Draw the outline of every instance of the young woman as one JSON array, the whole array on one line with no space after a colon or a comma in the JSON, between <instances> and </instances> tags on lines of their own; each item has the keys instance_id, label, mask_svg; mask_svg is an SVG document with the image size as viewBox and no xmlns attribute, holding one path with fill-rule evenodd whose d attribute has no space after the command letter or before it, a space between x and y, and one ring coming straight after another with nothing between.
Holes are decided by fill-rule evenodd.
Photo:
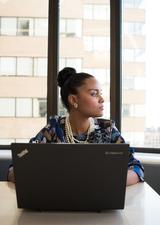
<instances>
[{"instance_id":1,"label":"young woman","mask_svg":"<svg viewBox=\"0 0 160 225\"><path fill-rule=\"evenodd\" d=\"M58 77L58 84L61 89L61 99L63 104L66 108L68 112L68 116L64 117L56 116L50 118L49 123L29 142L36 143L76 143L74 144L83 143L124 143L124 140L120 133L115 126L115 124L112 120L108 120L100 118L103 114L103 106L104 100L102 96L102 91L100 86L98 82L95 77L89 74L85 73L76 73L75 69L67 67L59 72ZM143 181L144 173L143 167L140 162L133 156L134 151L131 147L129 150L128 175L127 173L127 185L131 185L140 182L138 181ZM14 178L11 170L11 178Z\"/></svg>"}]
</instances>

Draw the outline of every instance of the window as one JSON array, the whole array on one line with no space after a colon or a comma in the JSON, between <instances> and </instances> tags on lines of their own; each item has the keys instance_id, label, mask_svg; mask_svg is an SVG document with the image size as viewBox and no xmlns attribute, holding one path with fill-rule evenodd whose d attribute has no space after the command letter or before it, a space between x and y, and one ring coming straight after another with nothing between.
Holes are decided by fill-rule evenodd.
<instances>
[{"instance_id":1,"label":"window","mask_svg":"<svg viewBox=\"0 0 160 225\"><path fill-rule=\"evenodd\" d=\"M123 31L122 36L123 40L122 49L123 62L122 69L122 109L122 132L123 136L127 137L128 142L133 146L142 147L160 147L160 132L159 130L160 124L159 120L160 108L156 101L159 95L159 71L160 73L158 55L160 50L159 45L159 41L160 35L157 31L159 14L158 5L147 1L146 6L144 1L136 1L123 1ZM135 16L131 18L127 12L127 8L134 8L134 12ZM138 10L142 7L143 4L143 10ZM129 33L129 38L125 35Z\"/></svg>"},{"instance_id":2,"label":"window","mask_svg":"<svg viewBox=\"0 0 160 225\"><path fill-rule=\"evenodd\" d=\"M20 57L18 58L17 59L17 75L24 76L32 76L33 72L32 73L33 67L33 62L32 58L25 57L25 58Z\"/></svg>"},{"instance_id":3,"label":"window","mask_svg":"<svg viewBox=\"0 0 160 225\"><path fill-rule=\"evenodd\" d=\"M84 19L92 19L93 17L93 5L86 4L85 6L84 4Z\"/></svg>"},{"instance_id":4,"label":"window","mask_svg":"<svg viewBox=\"0 0 160 225\"><path fill-rule=\"evenodd\" d=\"M74 8L74 11L70 11L70 13L66 10L65 6L71 3L67 0L63 0L63 2L60 6L60 28L59 26L60 34L60 39L59 64L59 70L60 70L67 66L69 67L73 67L79 72L87 71L91 74L95 75L97 79L101 82L105 100L106 98L104 113L105 117L108 118L110 117L110 81L109 77L110 69L110 28L109 24L110 16L110 5L108 1L102 4L85 4L82 0L80 6L81 7ZM66 111L60 101L60 97L58 97L59 102L58 109L59 113L63 116ZM107 25L107 31L105 30ZM94 21L87 21L92 20Z\"/></svg>"},{"instance_id":5,"label":"window","mask_svg":"<svg viewBox=\"0 0 160 225\"><path fill-rule=\"evenodd\" d=\"M15 36L16 34L16 26L17 24L16 25L16 21L17 23L16 18L8 17L10 18L4 17L2 17L1 20L1 35L11 35Z\"/></svg>"},{"instance_id":6,"label":"window","mask_svg":"<svg viewBox=\"0 0 160 225\"><path fill-rule=\"evenodd\" d=\"M123 0L123 6L126 8L138 8L136 9L140 8L144 8L145 6L144 7L145 1L143 0Z\"/></svg>"},{"instance_id":7,"label":"window","mask_svg":"<svg viewBox=\"0 0 160 225\"><path fill-rule=\"evenodd\" d=\"M99 4L85 4L84 7L84 18L87 19L93 20L91 19L98 20L109 20L110 16L110 12L109 5L105 4L107 5Z\"/></svg>"},{"instance_id":8,"label":"window","mask_svg":"<svg viewBox=\"0 0 160 225\"><path fill-rule=\"evenodd\" d=\"M32 99L30 98L17 98L16 101L16 116L19 117L31 117L32 115Z\"/></svg>"},{"instance_id":9,"label":"window","mask_svg":"<svg viewBox=\"0 0 160 225\"><path fill-rule=\"evenodd\" d=\"M84 36L83 40L84 42L84 47L85 51L90 51L105 52L110 50L110 41L109 37L104 37L100 36L102 37L94 36Z\"/></svg>"},{"instance_id":10,"label":"window","mask_svg":"<svg viewBox=\"0 0 160 225\"><path fill-rule=\"evenodd\" d=\"M60 31L61 35L68 37L81 37L82 31L82 20L78 19L61 19L60 26Z\"/></svg>"},{"instance_id":11,"label":"window","mask_svg":"<svg viewBox=\"0 0 160 225\"><path fill-rule=\"evenodd\" d=\"M130 35L128 34L135 35L145 35L145 23L143 22L124 22L123 26L123 30L124 34Z\"/></svg>"},{"instance_id":12,"label":"window","mask_svg":"<svg viewBox=\"0 0 160 225\"><path fill-rule=\"evenodd\" d=\"M12 76L16 75L16 57L0 57L0 75L5 75L7 76L14 75Z\"/></svg>"},{"instance_id":13,"label":"window","mask_svg":"<svg viewBox=\"0 0 160 225\"><path fill-rule=\"evenodd\" d=\"M144 49L140 49L136 48L138 49L123 49L123 61L134 62L144 62L145 56L145 51Z\"/></svg>"},{"instance_id":14,"label":"window","mask_svg":"<svg viewBox=\"0 0 160 225\"><path fill-rule=\"evenodd\" d=\"M77 71L81 71L82 69L82 59L80 58L75 58L77 57L73 58L61 58L60 60L60 64L59 62L60 66L59 65L60 69L60 70L64 68L65 67L74 67Z\"/></svg>"},{"instance_id":15,"label":"window","mask_svg":"<svg viewBox=\"0 0 160 225\"><path fill-rule=\"evenodd\" d=\"M15 116L15 99L13 98L0 98L0 117L11 117Z\"/></svg>"},{"instance_id":16,"label":"window","mask_svg":"<svg viewBox=\"0 0 160 225\"><path fill-rule=\"evenodd\" d=\"M48 20L46 19L39 18L37 19L36 17L35 22L35 36L47 36L48 34Z\"/></svg>"},{"instance_id":17,"label":"window","mask_svg":"<svg viewBox=\"0 0 160 225\"><path fill-rule=\"evenodd\" d=\"M33 19L27 18L18 18L18 29L17 34L23 36L29 36L33 35Z\"/></svg>"},{"instance_id":18,"label":"window","mask_svg":"<svg viewBox=\"0 0 160 225\"><path fill-rule=\"evenodd\" d=\"M124 104L123 106L123 110L122 114L123 112L123 117L138 117L138 118L146 116L145 115L145 108L143 107L146 107L142 104Z\"/></svg>"},{"instance_id":19,"label":"window","mask_svg":"<svg viewBox=\"0 0 160 225\"><path fill-rule=\"evenodd\" d=\"M46 99L34 99L33 102L33 111L34 117L46 117L47 113L47 103Z\"/></svg>"},{"instance_id":20,"label":"window","mask_svg":"<svg viewBox=\"0 0 160 225\"><path fill-rule=\"evenodd\" d=\"M0 35L11 36L41 36L46 37L48 34L48 19L46 18L40 18L18 17L1 17L0 21L1 27Z\"/></svg>"},{"instance_id":21,"label":"window","mask_svg":"<svg viewBox=\"0 0 160 225\"><path fill-rule=\"evenodd\" d=\"M35 58L34 61L34 75L37 76L47 76L47 58Z\"/></svg>"},{"instance_id":22,"label":"window","mask_svg":"<svg viewBox=\"0 0 160 225\"><path fill-rule=\"evenodd\" d=\"M133 77L124 77L122 84L123 82L123 88L126 89L134 89L135 87L135 78Z\"/></svg>"}]
</instances>

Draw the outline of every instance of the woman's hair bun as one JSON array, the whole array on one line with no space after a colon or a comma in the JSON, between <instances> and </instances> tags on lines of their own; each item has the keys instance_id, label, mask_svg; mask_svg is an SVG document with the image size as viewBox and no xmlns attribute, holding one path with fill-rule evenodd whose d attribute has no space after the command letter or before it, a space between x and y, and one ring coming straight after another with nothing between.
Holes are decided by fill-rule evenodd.
<instances>
[{"instance_id":1,"label":"woman's hair bun","mask_svg":"<svg viewBox=\"0 0 160 225\"><path fill-rule=\"evenodd\" d=\"M76 70L73 68L69 67L65 67L65 68L61 70L58 74L58 78L57 79L59 88L60 86L61 88L64 84L70 77L75 75L76 74Z\"/></svg>"}]
</instances>

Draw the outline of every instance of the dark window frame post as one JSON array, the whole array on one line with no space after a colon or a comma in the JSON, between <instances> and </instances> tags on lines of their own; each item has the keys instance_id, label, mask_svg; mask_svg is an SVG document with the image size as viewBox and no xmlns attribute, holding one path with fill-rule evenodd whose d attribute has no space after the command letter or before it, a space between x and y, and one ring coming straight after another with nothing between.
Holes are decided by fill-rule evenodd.
<instances>
[{"instance_id":1,"label":"dark window frame post","mask_svg":"<svg viewBox=\"0 0 160 225\"><path fill-rule=\"evenodd\" d=\"M49 117L58 113L58 96L57 77L58 70L59 52L59 0L49 0L49 4L48 23L48 67L47 86L47 122L49 118Z\"/></svg>"},{"instance_id":2,"label":"dark window frame post","mask_svg":"<svg viewBox=\"0 0 160 225\"><path fill-rule=\"evenodd\" d=\"M122 100L122 85L121 78L122 80L121 67L121 17L121 12L122 14L121 5L122 1L120 0L111 0L110 3L110 8L111 12L110 21L111 44L110 59L110 87L110 111L111 119L115 120L116 124L116 126L121 132L121 120Z\"/></svg>"}]
</instances>

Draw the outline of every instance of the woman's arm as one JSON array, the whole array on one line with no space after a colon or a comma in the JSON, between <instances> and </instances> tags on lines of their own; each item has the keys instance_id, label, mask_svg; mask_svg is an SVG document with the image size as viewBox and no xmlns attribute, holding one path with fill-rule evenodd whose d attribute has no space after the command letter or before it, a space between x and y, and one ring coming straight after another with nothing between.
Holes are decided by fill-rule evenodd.
<instances>
[{"instance_id":1,"label":"woman's arm","mask_svg":"<svg viewBox=\"0 0 160 225\"><path fill-rule=\"evenodd\" d=\"M136 184L136 183L144 181L144 168L140 161L135 158L134 155L134 148L130 147L129 148L129 156L128 167L127 180L126 185L129 185ZM111 125L112 134L111 137L111 142L114 143L125 143L124 139L123 138L118 130L115 126L114 121Z\"/></svg>"},{"instance_id":2,"label":"woman's arm","mask_svg":"<svg viewBox=\"0 0 160 225\"><path fill-rule=\"evenodd\" d=\"M15 183L14 171L13 166L9 166L11 167L8 169L7 181L9 181Z\"/></svg>"},{"instance_id":3,"label":"woman's arm","mask_svg":"<svg viewBox=\"0 0 160 225\"><path fill-rule=\"evenodd\" d=\"M133 170L129 169L128 170L127 175L127 179L126 184L127 186L135 184L139 182L139 178L137 174L137 172L136 174Z\"/></svg>"}]
</instances>

